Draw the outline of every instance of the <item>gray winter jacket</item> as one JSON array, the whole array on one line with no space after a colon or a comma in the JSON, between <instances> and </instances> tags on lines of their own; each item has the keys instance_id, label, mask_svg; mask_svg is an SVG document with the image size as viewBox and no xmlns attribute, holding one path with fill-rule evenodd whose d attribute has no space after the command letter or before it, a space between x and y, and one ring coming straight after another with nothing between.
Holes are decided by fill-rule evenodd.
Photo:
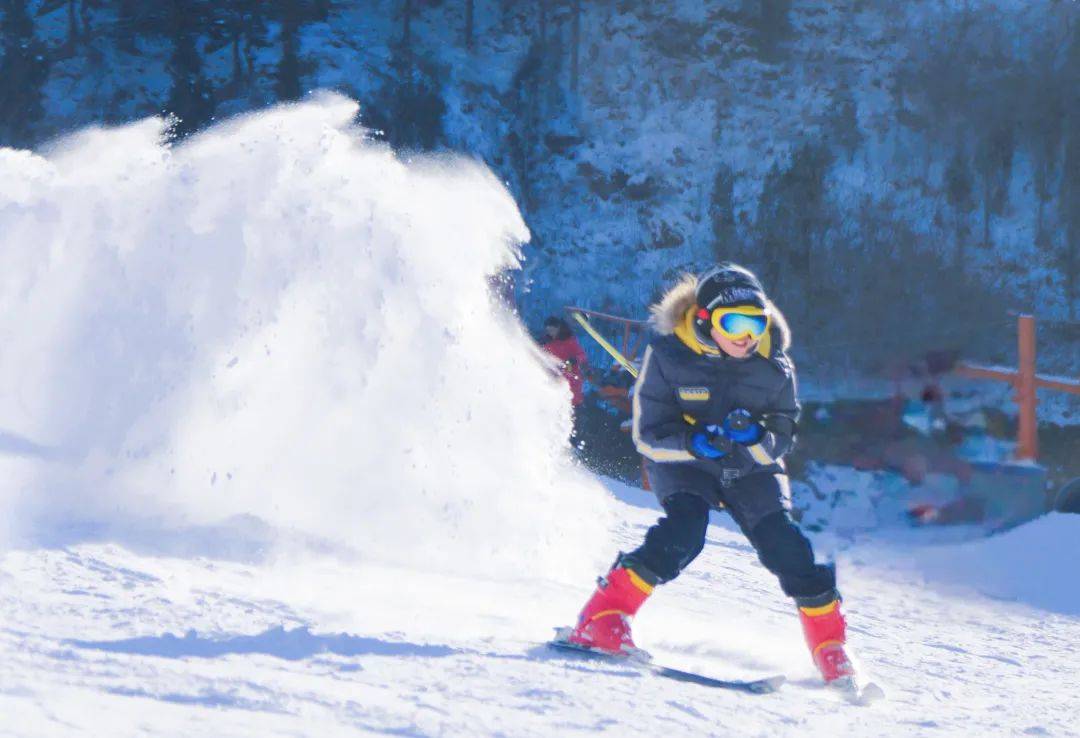
<instances>
[{"instance_id":1,"label":"gray winter jacket","mask_svg":"<svg viewBox=\"0 0 1080 738\"><path fill-rule=\"evenodd\" d=\"M783 472L781 457L792 448L799 411L794 367L786 353L790 342L787 324L775 306L768 306L774 322L769 336L763 340L758 353L742 360L708 351L696 338L690 323L697 280L689 276L672 289L653 309L653 324L656 334L646 349L633 397L633 438L638 451L652 462L722 465L730 477L760 472ZM739 407L766 418L764 438L754 447L737 446L734 453L717 461L699 461L687 450L689 432L694 427L686 417L693 418L700 425L721 424L728 413Z\"/></svg>"}]
</instances>

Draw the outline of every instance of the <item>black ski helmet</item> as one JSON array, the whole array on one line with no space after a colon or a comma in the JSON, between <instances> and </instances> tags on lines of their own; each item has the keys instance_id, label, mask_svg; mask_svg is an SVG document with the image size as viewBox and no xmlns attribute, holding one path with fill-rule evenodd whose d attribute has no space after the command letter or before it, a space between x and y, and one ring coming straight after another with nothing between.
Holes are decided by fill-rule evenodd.
<instances>
[{"instance_id":1,"label":"black ski helmet","mask_svg":"<svg viewBox=\"0 0 1080 738\"><path fill-rule=\"evenodd\" d=\"M707 347L720 350L711 336L711 319L713 310L720 307L753 306L765 309L767 305L767 298L763 287L757 277L748 269L732 262L722 262L702 273L698 278L696 290L696 310L693 323L695 333L698 340Z\"/></svg>"}]
</instances>

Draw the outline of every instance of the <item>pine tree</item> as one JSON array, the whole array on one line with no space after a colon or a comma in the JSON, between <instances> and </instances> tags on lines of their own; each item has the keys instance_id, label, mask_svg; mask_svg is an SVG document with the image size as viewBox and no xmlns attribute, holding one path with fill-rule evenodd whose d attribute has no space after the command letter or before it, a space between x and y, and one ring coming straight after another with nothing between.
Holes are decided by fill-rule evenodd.
<instances>
[{"instance_id":1,"label":"pine tree","mask_svg":"<svg viewBox=\"0 0 1080 738\"><path fill-rule=\"evenodd\" d=\"M400 43L402 48L408 52L411 52L412 46L412 35L411 31L414 9L414 5L413 0L401 0L401 11L400 11L402 26Z\"/></svg>"},{"instance_id":2,"label":"pine tree","mask_svg":"<svg viewBox=\"0 0 1080 738\"><path fill-rule=\"evenodd\" d=\"M49 62L45 46L35 35L33 23L28 12L27 3L22 0L2 0L3 22L0 26L0 46L4 55L0 58L0 145L27 146L33 143L35 127L44 116L43 95L42 88L49 75Z\"/></svg>"},{"instance_id":3,"label":"pine tree","mask_svg":"<svg viewBox=\"0 0 1080 738\"><path fill-rule=\"evenodd\" d=\"M1015 149L1015 133L1011 116L1002 111L996 121L988 121L988 130L983 133L976 148L976 164L981 186L983 231L982 246L987 249L991 247L990 227L992 215L1001 215L1007 202L1009 182L1011 176L1012 162Z\"/></svg>"},{"instance_id":4,"label":"pine tree","mask_svg":"<svg viewBox=\"0 0 1080 738\"><path fill-rule=\"evenodd\" d=\"M739 250L734 205L734 173L728 165L721 163L717 168L710 203L710 217L714 239L714 252L718 259L732 259Z\"/></svg>"},{"instance_id":5,"label":"pine tree","mask_svg":"<svg viewBox=\"0 0 1080 738\"><path fill-rule=\"evenodd\" d=\"M77 12L77 0L67 0L67 10L68 32L66 43L69 50L73 50L82 34L79 27L79 20Z\"/></svg>"},{"instance_id":6,"label":"pine tree","mask_svg":"<svg viewBox=\"0 0 1080 738\"><path fill-rule=\"evenodd\" d=\"M1066 298L1070 320L1077 320L1077 289L1080 276L1080 131L1076 130L1080 123L1080 110L1077 110L1066 127L1067 132L1061 181L1060 207L1064 226L1064 247L1061 261L1064 277Z\"/></svg>"},{"instance_id":7,"label":"pine tree","mask_svg":"<svg viewBox=\"0 0 1080 738\"><path fill-rule=\"evenodd\" d=\"M790 36L791 27L789 18L792 0L743 0L741 8L746 24L753 34L753 38L761 56L767 59L775 58L778 54L780 45Z\"/></svg>"},{"instance_id":8,"label":"pine tree","mask_svg":"<svg viewBox=\"0 0 1080 738\"><path fill-rule=\"evenodd\" d=\"M168 23L173 50L167 67L172 81L166 111L178 119L173 133L177 137L184 137L203 127L212 120L215 106L212 87L204 75L202 63L197 46L198 34L208 8L200 3L186 2L182 0L170 0Z\"/></svg>"},{"instance_id":9,"label":"pine tree","mask_svg":"<svg viewBox=\"0 0 1080 738\"><path fill-rule=\"evenodd\" d=\"M232 0L239 3L241 9L243 48L243 57L245 64L245 79L249 85L256 77L255 61L258 50L268 45L268 29L269 9L262 0Z\"/></svg>"},{"instance_id":10,"label":"pine tree","mask_svg":"<svg viewBox=\"0 0 1080 738\"><path fill-rule=\"evenodd\" d=\"M136 0L120 0L117 4L117 19L114 34L117 46L121 51L131 54L137 52L137 44L140 3Z\"/></svg>"},{"instance_id":11,"label":"pine tree","mask_svg":"<svg viewBox=\"0 0 1080 738\"><path fill-rule=\"evenodd\" d=\"M1078 280L1080 280L1080 100L1075 93L1080 87L1080 18L1076 18L1070 28L1071 33L1063 67L1063 89L1074 93L1069 98L1063 128L1067 132L1062 167L1060 208L1065 226L1065 239L1063 263L1069 316L1072 321L1077 319Z\"/></svg>"},{"instance_id":12,"label":"pine tree","mask_svg":"<svg viewBox=\"0 0 1080 738\"><path fill-rule=\"evenodd\" d=\"M116 20L109 37L115 39L116 46L120 51L130 54L139 54L138 40L142 37L160 38L169 36L173 11L168 3L146 3L139 0L118 0L116 6Z\"/></svg>"},{"instance_id":13,"label":"pine tree","mask_svg":"<svg viewBox=\"0 0 1080 738\"><path fill-rule=\"evenodd\" d=\"M572 0L572 10L571 51L571 73L570 92L576 95L579 88L580 75L579 68L581 37L581 19L582 13L581 0Z\"/></svg>"},{"instance_id":14,"label":"pine tree","mask_svg":"<svg viewBox=\"0 0 1080 738\"><path fill-rule=\"evenodd\" d=\"M796 148L787 167L782 166L779 162L773 165L765 179L758 207L757 230L769 281L777 284L783 275L790 272L808 280L812 278L815 252L821 249L829 223L829 214L827 210L825 178L834 160L827 148L818 142L809 141L801 144Z\"/></svg>"},{"instance_id":15,"label":"pine tree","mask_svg":"<svg viewBox=\"0 0 1080 738\"><path fill-rule=\"evenodd\" d=\"M303 18L299 0L281 0L281 19L282 55L277 70L275 82L275 90L278 100L288 101L297 100L301 97L300 64L298 49L299 41L298 37Z\"/></svg>"},{"instance_id":16,"label":"pine tree","mask_svg":"<svg viewBox=\"0 0 1080 738\"><path fill-rule=\"evenodd\" d=\"M863 142L864 138L859 126L858 117L858 107L851 87L844 83L832 95L831 108L826 126L826 137L829 143L844 153L849 163Z\"/></svg>"},{"instance_id":17,"label":"pine tree","mask_svg":"<svg viewBox=\"0 0 1080 738\"><path fill-rule=\"evenodd\" d=\"M1054 169L1057 165L1062 141L1066 104L1069 91L1067 73L1061 69L1056 61L1057 52L1056 39L1044 38L1038 41L1027 71L1032 84L1025 86L1023 103L1019 106L1022 114L1021 130L1027 134L1033 162L1032 183L1036 197L1035 240L1037 246L1044 249L1050 247L1051 237L1046 226L1045 207L1054 199L1051 188Z\"/></svg>"},{"instance_id":18,"label":"pine tree","mask_svg":"<svg viewBox=\"0 0 1080 738\"><path fill-rule=\"evenodd\" d=\"M465 11L465 24L464 28L465 48L472 52L474 46L475 24L475 0L466 0Z\"/></svg>"},{"instance_id":19,"label":"pine tree","mask_svg":"<svg viewBox=\"0 0 1080 738\"><path fill-rule=\"evenodd\" d=\"M954 267L959 274L965 270L967 230L965 223L972 207L974 186L967 158L961 146L957 145L945 171L945 181L946 199L954 211L955 223L955 236Z\"/></svg>"}]
</instances>

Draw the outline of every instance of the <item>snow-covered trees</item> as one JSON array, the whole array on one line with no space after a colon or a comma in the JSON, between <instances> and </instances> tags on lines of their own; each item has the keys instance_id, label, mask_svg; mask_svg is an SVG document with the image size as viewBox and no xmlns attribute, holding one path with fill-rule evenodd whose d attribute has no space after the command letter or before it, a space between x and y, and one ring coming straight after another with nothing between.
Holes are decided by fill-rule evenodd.
<instances>
[{"instance_id":1,"label":"snow-covered trees","mask_svg":"<svg viewBox=\"0 0 1080 738\"><path fill-rule=\"evenodd\" d=\"M0 145L30 145L87 123L111 123L163 112L176 114L181 136L218 117L302 97L307 90L330 87L360 100L362 122L396 147L410 150L461 149L486 160L511 187L533 228L534 244L561 244L557 267L553 282L568 284L571 273L596 271L589 264L625 261L647 284L711 254L743 250L765 274L814 273L832 256L844 225L864 221L867 207L899 233L917 233L919 247L942 255L954 275L1004 274L1058 314L1080 309L1080 208L1075 181L1080 74L1080 7L1075 3L972 2L916 6L879 0L736 0L718 3L557 0L524 3L507 0L398 0L369 4L332 0L170 0L154 3L115 0L0 0ZM604 297L633 311L641 283Z\"/></svg>"},{"instance_id":2,"label":"snow-covered trees","mask_svg":"<svg viewBox=\"0 0 1080 738\"><path fill-rule=\"evenodd\" d=\"M6 143L24 145L33 142L35 129L43 115L42 98L42 87L48 77L49 65L46 46L37 38L26 0L4 0L0 5L2 22L0 26L0 121L0 145Z\"/></svg>"}]
</instances>

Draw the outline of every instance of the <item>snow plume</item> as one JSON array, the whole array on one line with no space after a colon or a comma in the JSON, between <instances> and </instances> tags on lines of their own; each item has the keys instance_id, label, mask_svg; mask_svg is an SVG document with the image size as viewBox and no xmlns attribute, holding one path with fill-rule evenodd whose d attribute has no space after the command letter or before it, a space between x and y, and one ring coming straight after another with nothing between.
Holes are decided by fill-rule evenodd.
<instances>
[{"instance_id":1,"label":"snow plume","mask_svg":"<svg viewBox=\"0 0 1080 738\"><path fill-rule=\"evenodd\" d=\"M255 516L273 527L355 550L363 560L492 574L559 573L570 561L596 561L609 516L606 493L568 461L564 450L570 422L568 390L544 365L520 323L489 296L488 278L518 264L518 247L529 235L509 193L484 166L457 158L401 159L354 127L355 103L326 94L308 102L230 121L174 148L161 145L161 120L80 133L39 154L0 148L0 482L7 496L2 517L25 535L62 525L154 519L166 526L218 525L237 516Z\"/></svg>"}]
</instances>

